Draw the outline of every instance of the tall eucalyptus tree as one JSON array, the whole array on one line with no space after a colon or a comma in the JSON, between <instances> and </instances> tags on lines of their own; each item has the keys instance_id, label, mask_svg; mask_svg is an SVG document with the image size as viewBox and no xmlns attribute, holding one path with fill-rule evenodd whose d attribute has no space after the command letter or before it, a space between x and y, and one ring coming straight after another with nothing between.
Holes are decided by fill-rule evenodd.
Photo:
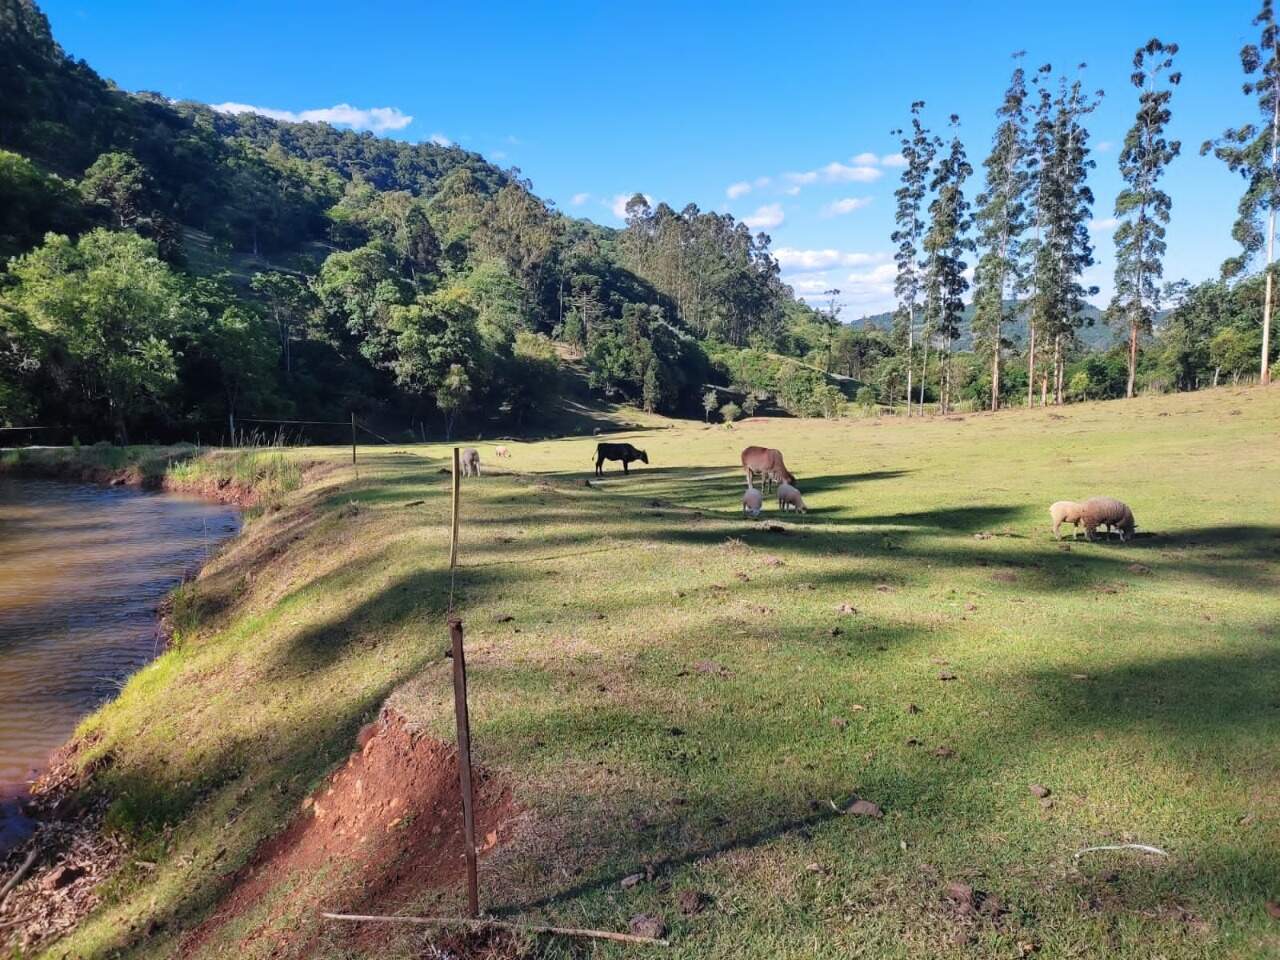
<instances>
[{"instance_id":1,"label":"tall eucalyptus tree","mask_svg":"<svg viewBox=\"0 0 1280 960\"><path fill-rule=\"evenodd\" d=\"M1048 81L1052 70L1051 64L1044 64L1038 68L1033 82L1036 88L1036 98L1028 143L1029 151L1027 160L1028 176L1027 193L1030 205L1033 236L1027 243L1025 252L1029 265L1028 273L1020 287L1020 292L1028 292L1026 311L1028 332L1027 353L1027 407L1033 404L1039 334L1044 324L1044 307L1048 300L1041 287L1049 278L1050 259L1044 240L1046 217L1053 182L1052 169L1053 143L1053 100Z\"/></svg>"},{"instance_id":2,"label":"tall eucalyptus tree","mask_svg":"<svg viewBox=\"0 0 1280 960\"><path fill-rule=\"evenodd\" d=\"M1243 87L1245 94L1254 98L1263 121L1229 129L1216 141L1206 141L1201 149L1202 155L1210 150L1246 181L1246 190L1238 206L1238 216L1231 232L1243 249L1240 254L1227 260L1223 266L1223 276L1230 278L1242 274L1254 256L1265 246L1266 251L1260 370L1260 382L1270 382L1271 323L1273 298L1273 271L1276 209L1280 199L1280 37L1275 17L1273 0L1263 0L1260 11L1253 21L1253 26L1261 28L1258 42L1247 44L1240 52L1241 64L1247 79ZM1265 235L1261 226L1265 215Z\"/></svg>"},{"instance_id":3,"label":"tall eucalyptus tree","mask_svg":"<svg viewBox=\"0 0 1280 960\"><path fill-rule=\"evenodd\" d=\"M1179 46L1153 38L1134 52L1132 82L1140 90L1139 107L1134 125L1127 134L1118 161L1125 186L1116 198L1115 215L1122 220L1114 235L1116 253L1114 313L1123 318L1128 330L1128 372L1126 397L1134 397L1139 337L1152 329L1153 316L1158 306L1158 282L1163 275L1166 226L1170 220L1171 198L1157 184L1169 163L1180 154L1181 142L1165 140L1165 128L1171 117L1169 106L1174 87L1180 82L1181 74L1171 69Z\"/></svg>"},{"instance_id":4,"label":"tall eucalyptus tree","mask_svg":"<svg viewBox=\"0 0 1280 960\"><path fill-rule=\"evenodd\" d=\"M934 136L921 124L920 114L925 104L922 100L911 103L912 118L910 136L900 128L891 132L900 138L900 150L905 160L900 187L894 192L897 203L895 217L897 228L891 235L892 242L896 244L895 259L897 266L895 293L899 304L894 323L895 340L905 349L907 371L906 384L907 414L911 414L915 343L915 328L922 286L918 260L925 227L921 214L931 167L942 140ZM922 371L921 402L923 406L923 375Z\"/></svg>"},{"instance_id":5,"label":"tall eucalyptus tree","mask_svg":"<svg viewBox=\"0 0 1280 960\"><path fill-rule=\"evenodd\" d=\"M1026 196L1029 184L1026 102L1027 92L1025 70L1017 65L997 116L999 120L991 152L985 161L987 187L976 198L975 225L978 232L977 248L981 251L975 272L974 310L972 324L976 351L988 353L991 369L991 410L999 408L1004 323L1007 318L1006 295L1017 286L1024 273L1021 238L1027 227ZM1020 60L1024 52L1014 53L1014 60Z\"/></svg>"},{"instance_id":6,"label":"tall eucalyptus tree","mask_svg":"<svg viewBox=\"0 0 1280 960\"><path fill-rule=\"evenodd\" d=\"M1089 158L1088 133L1082 120L1096 109L1101 100L1102 92L1086 96L1080 78L1068 83L1064 77L1059 82L1057 97L1049 99L1043 86L1033 136L1038 156L1034 169L1036 180L1036 235L1033 246L1032 348L1029 352L1029 375L1032 382L1036 371L1035 336L1042 338L1042 349L1052 342L1052 359L1048 369L1041 368L1041 404L1047 403L1051 376L1055 403L1063 402L1066 352L1084 318L1085 297L1096 294L1098 288L1084 286L1080 277L1094 262L1089 227L1094 197L1086 179L1089 171L1097 164ZM1029 387L1029 405L1033 396L1034 382Z\"/></svg>"},{"instance_id":7,"label":"tall eucalyptus tree","mask_svg":"<svg viewBox=\"0 0 1280 960\"><path fill-rule=\"evenodd\" d=\"M964 184L973 172L959 134L959 116L954 114L949 118L952 134L948 153L939 161L930 184L934 197L929 207L930 225L922 243L925 255L926 327L931 334L942 338L942 357L939 375L942 413L949 412L952 398L952 350L959 333L964 306L963 295L970 285L964 274L968 266L962 257L974 245L967 235L972 223L968 202L964 195Z\"/></svg>"}]
</instances>

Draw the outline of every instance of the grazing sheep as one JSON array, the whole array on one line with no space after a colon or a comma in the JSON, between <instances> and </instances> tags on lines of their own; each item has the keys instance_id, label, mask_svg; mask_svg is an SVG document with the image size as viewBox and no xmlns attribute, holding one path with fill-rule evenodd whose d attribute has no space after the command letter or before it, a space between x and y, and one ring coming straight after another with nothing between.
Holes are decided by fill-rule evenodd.
<instances>
[{"instance_id":1,"label":"grazing sheep","mask_svg":"<svg viewBox=\"0 0 1280 960\"><path fill-rule=\"evenodd\" d=\"M758 518L762 511L763 503L763 499L761 491L749 486L744 493L742 500L743 509L745 514L753 518Z\"/></svg>"},{"instance_id":2,"label":"grazing sheep","mask_svg":"<svg viewBox=\"0 0 1280 960\"><path fill-rule=\"evenodd\" d=\"M807 509L799 490L788 482L783 482L777 488L779 510L786 511L788 507L801 513L805 513Z\"/></svg>"},{"instance_id":3,"label":"grazing sheep","mask_svg":"<svg viewBox=\"0 0 1280 960\"><path fill-rule=\"evenodd\" d=\"M1083 504L1073 501L1059 501L1052 504L1049 509L1053 525L1053 533L1056 539L1060 539L1060 527L1065 523L1070 523L1073 527L1073 539L1077 538L1082 517Z\"/></svg>"},{"instance_id":4,"label":"grazing sheep","mask_svg":"<svg viewBox=\"0 0 1280 960\"><path fill-rule=\"evenodd\" d=\"M1080 521L1084 526L1087 538L1091 541L1098 527L1104 525L1108 527L1108 537L1111 530L1119 530L1121 542L1133 537L1136 525L1132 511L1126 504L1113 498L1097 497L1090 499L1083 504Z\"/></svg>"},{"instance_id":5,"label":"grazing sheep","mask_svg":"<svg viewBox=\"0 0 1280 960\"><path fill-rule=\"evenodd\" d=\"M495 446L493 450L495 457L502 458L510 458L511 454L510 450L506 446L500 445L499 446Z\"/></svg>"},{"instance_id":6,"label":"grazing sheep","mask_svg":"<svg viewBox=\"0 0 1280 960\"><path fill-rule=\"evenodd\" d=\"M464 477L474 476L478 478L481 474L479 452L474 448L467 447L463 449L460 456L462 475Z\"/></svg>"}]
</instances>

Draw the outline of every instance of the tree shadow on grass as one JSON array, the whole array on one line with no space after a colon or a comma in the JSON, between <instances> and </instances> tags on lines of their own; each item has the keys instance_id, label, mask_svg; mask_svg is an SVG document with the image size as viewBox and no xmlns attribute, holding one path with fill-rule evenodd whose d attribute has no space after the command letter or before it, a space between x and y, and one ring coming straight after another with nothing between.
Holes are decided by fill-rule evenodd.
<instances>
[{"instance_id":1,"label":"tree shadow on grass","mask_svg":"<svg viewBox=\"0 0 1280 960\"><path fill-rule=\"evenodd\" d=\"M1086 679L1075 679L1062 673L1044 671L1028 675L1042 706L1046 723L1069 727L1143 729L1166 735L1174 750L1195 750L1197 741L1220 739L1225 730L1243 731L1255 727L1280 726L1280 649L1259 644L1234 653L1199 653L1134 662L1085 675Z\"/></svg>"},{"instance_id":2,"label":"tree shadow on grass","mask_svg":"<svg viewBox=\"0 0 1280 960\"><path fill-rule=\"evenodd\" d=\"M1005 788L1043 765L1045 742L1077 742L1102 729L1110 742L1127 733L1157 739L1155 762L1181 764L1193 778L1210 750L1219 765L1245 761L1280 730L1280 651L1259 645L1238 654L1193 654L1117 666L1079 681L1039 670L1028 674L1035 696L995 724L988 713L969 714L963 727L947 735L957 758L938 762L924 748L904 754L902 761L864 769L856 778L858 793L883 805L899 831L945 819L950 834L967 834L984 844L993 831L1010 830L1032 812L985 813L982 805L956 808L951 799ZM562 835L542 853L557 862L540 877L585 875L532 896L509 890L494 912L508 915L553 908L615 890L623 878L639 870L660 883L683 869L728 852L753 850L788 836L802 842L825 836L848 858L862 849L874 863L884 830L868 819L840 816L828 807L821 775L810 783L811 802L799 805L781 784L672 800L681 780L664 753L657 753L646 770L633 775L626 793L584 796L575 813L579 846L566 851ZM1181 902L1199 903L1218 922L1230 914L1254 915L1280 876L1264 855L1266 835L1248 834L1210 840L1193 825L1203 814L1190 808L1174 818L1188 835L1181 848L1173 848L1172 870L1148 872L1140 860L1126 868L1123 886L1112 886L1109 911L1139 925L1161 922ZM688 723L672 749L689 750L688 744L775 743L780 756L796 749L783 730L771 730L757 718L736 716L728 739L723 717L708 712ZM1056 882L1034 882L1022 895L1039 898L1044 916L1025 918L1029 924L1070 925L1079 891L1092 888L1089 861ZM1051 876L1072 865L1071 851L1085 843L1065 824L1057 841L1048 835L1031 849L1041 861L1033 875ZM907 717L867 728L867 745L891 752L890 742L913 728ZM753 768L746 755L710 758L723 766ZM1112 788L1100 782L1087 789L1094 803L1103 803ZM1123 827L1141 833L1144 821L1140 814ZM1004 747L996 757L987 756L992 736ZM989 868L981 857L966 862L966 870ZM1001 896L1008 879L987 876ZM1092 828L1107 831L1106 816ZM924 856L947 857L940 849Z\"/></svg>"}]
</instances>

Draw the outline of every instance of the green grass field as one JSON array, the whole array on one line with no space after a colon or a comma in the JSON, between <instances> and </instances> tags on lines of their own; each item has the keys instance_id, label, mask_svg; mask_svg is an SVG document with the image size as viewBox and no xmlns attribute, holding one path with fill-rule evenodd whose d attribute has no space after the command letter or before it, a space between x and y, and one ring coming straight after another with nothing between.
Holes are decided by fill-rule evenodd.
<instances>
[{"instance_id":1,"label":"green grass field","mask_svg":"<svg viewBox=\"0 0 1280 960\"><path fill-rule=\"evenodd\" d=\"M648 450L651 464L590 486L592 438L514 444L503 463L479 443L489 473L464 483L456 607L466 622L476 763L509 782L524 811L513 839L481 859L484 906L510 918L623 930L634 913L661 914L670 929L672 958L1269 957L1280 955L1280 925L1264 906L1280 895L1280 390L1252 388L926 421L763 421L718 428L655 419L625 438ZM108 888L105 905L49 955L167 957L215 902L228 878L353 748L355 733L387 701L440 738L453 736L445 621L449 590L446 447L362 448L358 483L342 450L296 452L336 466L260 513L176 604L177 643L80 730L91 744L81 759L111 756L95 783L116 797L108 822L136 840L136 857ZM204 945L205 956L287 956L285 935L314 934L307 956L361 956L348 934L317 919L334 877L322 870L297 877ZM811 509L805 517L742 519L737 451L749 443L782 448ZM1048 503L1100 493L1127 500L1140 526L1135 542L1055 543L1048 531ZM536 945L547 956L642 956L656 949L548 941ZM460 890L425 891L396 910L458 911ZM369 956L425 957L420 932L402 931ZM1169 857L1129 851L1073 855L1087 845L1152 843ZM836 813L854 794L883 808L881 820ZM707 894L707 910L687 918L674 905L686 889ZM958 882L980 891L972 912L946 894ZM255 922L281 934L240 941ZM618 881L647 869L647 879L627 890ZM1032 783L1051 789L1047 805L1029 792Z\"/></svg>"}]
</instances>

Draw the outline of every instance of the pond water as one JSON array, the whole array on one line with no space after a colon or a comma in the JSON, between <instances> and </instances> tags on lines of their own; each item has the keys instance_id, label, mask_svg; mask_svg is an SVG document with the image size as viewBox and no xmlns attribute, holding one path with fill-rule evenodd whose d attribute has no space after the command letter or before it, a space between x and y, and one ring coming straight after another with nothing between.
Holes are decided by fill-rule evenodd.
<instances>
[{"instance_id":1,"label":"pond water","mask_svg":"<svg viewBox=\"0 0 1280 960\"><path fill-rule=\"evenodd\" d=\"M126 678L159 653L157 607L167 593L197 569L219 543L240 529L237 509L190 497L132 489L0 476L0 851L18 840L31 826L18 813L17 800L84 716L115 694Z\"/></svg>"}]
</instances>

